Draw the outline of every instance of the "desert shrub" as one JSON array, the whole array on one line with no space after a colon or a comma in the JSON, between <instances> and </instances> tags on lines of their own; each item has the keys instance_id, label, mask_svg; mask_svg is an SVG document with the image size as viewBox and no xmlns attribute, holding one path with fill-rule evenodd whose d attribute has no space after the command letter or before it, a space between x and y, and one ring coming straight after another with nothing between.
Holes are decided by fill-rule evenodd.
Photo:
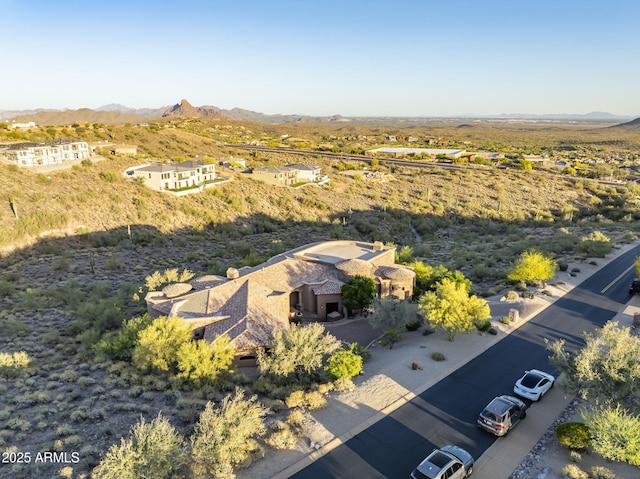
<instances>
[{"instance_id":1,"label":"desert shrub","mask_svg":"<svg viewBox=\"0 0 640 479\"><path fill-rule=\"evenodd\" d=\"M511 318L508 316L502 316L499 320L501 323L507 325L511 323Z\"/></svg>"},{"instance_id":2,"label":"desert shrub","mask_svg":"<svg viewBox=\"0 0 640 479\"><path fill-rule=\"evenodd\" d=\"M479 321L476 322L476 327L479 331L484 332L488 331L491 327L491 321L487 319Z\"/></svg>"},{"instance_id":3,"label":"desert shrub","mask_svg":"<svg viewBox=\"0 0 640 479\"><path fill-rule=\"evenodd\" d=\"M4 280L0 280L0 298L10 297L15 291L15 285L12 283Z\"/></svg>"},{"instance_id":4,"label":"desert shrub","mask_svg":"<svg viewBox=\"0 0 640 479\"><path fill-rule=\"evenodd\" d=\"M185 322L183 318L177 317L158 317L150 325L138 333L138 340L132 355L133 362L138 369L145 371L155 370L166 371L174 371L178 365L177 354L183 344L191 340L193 334L191 329Z\"/></svg>"},{"instance_id":5,"label":"desert shrub","mask_svg":"<svg viewBox=\"0 0 640 479\"><path fill-rule=\"evenodd\" d=\"M490 327L487 332L491 335L497 335L498 332L496 328L494 327Z\"/></svg>"},{"instance_id":6,"label":"desert shrub","mask_svg":"<svg viewBox=\"0 0 640 479\"><path fill-rule=\"evenodd\" d=\"M338 392L344 392L353 390L355 388L355 384L353 382L351 378L341 378L333 382L334 390Z\"/></svg>"},{"instance_id":7,"label":"desert shrub","mask_svg":"<svg viewBox=\"0 0 640 479\"><path fill-rule=\"evenodd\" d=\"M266 438L265 442L270 446L275 449L282 450L287 450L294 449L298 441L298 438L294 432L290 429L288 425L282 424L280 429L272 433Z\"/></svg>"},{"instance_id":8,"label":"desert shrub","mask_svg":"<svg viewBox=\"0 0 640 479\"><path fill-rule=\"evenodd\" d=\"M561 472L563 479L589 479L589 475L578 466L575 464L567 464L562 468Z\"/></svg>"},{"instance_id":9,"label":"desert shrub","mask_svg":"<svg viewBox=\"0 0 640 479\"><path fill-rule=\"evenodd\" d=\"M595 231L582 238L576 249L577 252L586 256L604 257L611 252L612 248L611 239L599 231Z\"/></svg>"},{"instance_id":10,"label":"desert shrub","mask_svg":"<svg viewBox=\"0 0 640 479\"><path fill-rule=\"evenodd\" d=\"M505 298L508 301L515 301L519 300L520 296L517 291L511 290L506 293Z\"/></svg>"},{"instance_id":11,"label":"desert shrub","mask_svg":"<svg viewBox=\"0 0 640 479\"><path fill-rule=\"evenodd\" d=\"M431 358L436 361L444 361L446 358L443 353L439 352L435 352L431 354Z\"/></svg>"},{"instance_id":12,"label":"desert shrub","mask_svg":"<svg viewBox=\"0 0 640 479\"><path fill-rule=\"evenodd\" d=\"M582 450L587 448L591 441L591 435L586 424L577 422L565 422L558 426L555 433L557 439L561 444L570 449Z\"/></svg>"},{"instance_id":13,"label":"desert shrub","mask_svg":"<svg viewBox=\"0 0 640 479\"><path fill-rule=\"evenodd\" d=\"M609 469L605 467L601 466L593 466L589 471L589 477L592 479L616 479L617 477L615 473Z\"/></svg>"},{"instance_id":14,"label":"desert shrub","mask_svg":"<svg viewBox=\"0 0 640 479\"><path fill-rule=\"evenodd\" d=\"M31 423L25 419L17 416L13 417L7 421L6 427L11 430L18 430L24 432L28 431L31 427Z\"/></svg>"},{"instance_id":15,"label":"desert shrub","mask_svg":"<svg viewBox=\"0 0 640 479\"><path fill-rule=\"evenodd\" d=\"M402 330L399 328L389 328L384 330L384 335L377 341L380 345L385 346L389 346L390 349L392 349L394 344L400 341L402 337Z\"/></svg>"},{"instance_id":16,"label":"desert shrub","mask_svg":"<svg viewBox=\"0 0 640 479\"><path fill-rule=\"evenodd\" d=\"M297 390L292 392L285 400L286 405L290 408L300 407L305 405L305 392L301 390Z\"/></svg>"},{"instance_id":17,"label":"desert shrub","mask_svg":"<svg viewBox=\"0 0 640 479\"><path fill-rule=\"evenodd\" d=\"M362 370L362 357L354 352L350 349L340 349L334 353L329 357L327 367L326 365L325 370L333 379L346 378L351 378L357 376Z\"/></svg>"},{"instance_id":18,"label":"desert shrub","mask_svg":"<svg viewBox=\"0 0 640 479\"><path fill-rule=\"evenodd\" d=\"M330 383L323 383L318 385L317 390L322 394L326 394L332 391L334 387L332 382L328 382Z\"/></svg>"},{"instance_id":19,"label":"desert shrub","mask_svg":"<svg viewBox=\"0 0 640 479\"><path fill-rule=\"evenodd\" d=\"M405 328L406 326L407 331L416 331L421 327L422 323L420 320L414 320L416 321L411 321L407 323L406 322Z\"/></svg>"},{"instance_id":20,"label":"desert shrub","mask_svg":"<svg viewBox=\"0 0 640 479\"><path fill-rule=\"evenodd\" d=\"M246 464L251 458L252 452L260 449L253 437L266 432L263 417L267 412L254 396L249 399L245 399L243 390L236 389L235 395L225 397L218 408L214 409L210 401L205 407L191 437L191 469L195 477L233 477L233 468L240 464Z\"/></svg>"},{"instance_id":21,"label":"desert shrub","mask_svg":"<svg viewBox=\"0 0 640 479\"><path fill-rule=\"evenodd\" d=\"M298 427L304 424L306 418L304 413L300 409L296 409L291 411L287 417L286 422L291 426Z\"/></svg>"},{"instance_id":22,"label":"desert shrub","mask_svg":"<svg viewBox=\"0 0 640 479\"><path fill-rule=\"evenodd\" d=\"M607 459L615 461L623 461L636 466L640 466L640 416L634 414L618 405L617 407L606 407L583 412L581 416L584 420L592 438L591 445L594 451Z\"/></svg>"},{"instance_id":23,"label":"desert shrub","mask_svg":"<svg viewBox=\"0 0 640 479\"><path fill-rule=\"evenodd\" d=\"M184 438L172 427L167 419L159 415L149 423L146 423L143 417L131 430L129 440L121 439L120 444L113 444L91 476L97 479L133 478L137 477L170 478L183 476L180 472L185 462Z\"/></svg>"},{"instance_id":24,"label":"desert shrub","mask_svg":"<svg viewBox=\"0 0 640 479\"><path fill-rule=\"evenodd\" d=\"M20 350L19 352L9 353L0 352L0 377L7 378L17 378L27 373L29 367L33 362L26 352Z\"/></svg>"},{"instance_id":25,"label":"desert shrub","mask_svg":"<svg viewBox=\"0 0 640 479\"><path fill-rule=\"evenodd\" d=\"M219 384L222 378L230 373L235 353L235 349L231 344L231 339L226 335L219 335L211 342L203 340L197 341L190 341L183 343L177 351L178 369L179 370L178 377L183 378L191 382L197 386L201 386Z\"/></svg>"},{"instance_id":26,"label":"desert shrub","mask_svg":"<svg viewBox=\"0 0 640 479\"><path fill-rule=\"evenodd\" d=\"M563 261L559 261L558 263L558 267L561 272L565 272L567 271L569 266L567 262Z\"/></svg>"},{"instance_id":27,"label":"desert shrub","mask_svg":"<svg viewBox=\"0 0 640 479\"><path fill-rule=\"evenodd\" d=\"M575 450L571 450L569 455L572 462L577 463L581 461L582 460L582 456L579 452Z\"/></svg>"},{"instance_id":28,"label":"desert shrub","mask_svg":"<svg viewBox=\"0 0 640 479\"><path fill-rule=\"evenodd\" d=\"M318 391L311 391L305 394L305 403L307 408L311 410L315 410L320 409L326 406L327 401L324 395Z\"/></svg>"}]
</instances>

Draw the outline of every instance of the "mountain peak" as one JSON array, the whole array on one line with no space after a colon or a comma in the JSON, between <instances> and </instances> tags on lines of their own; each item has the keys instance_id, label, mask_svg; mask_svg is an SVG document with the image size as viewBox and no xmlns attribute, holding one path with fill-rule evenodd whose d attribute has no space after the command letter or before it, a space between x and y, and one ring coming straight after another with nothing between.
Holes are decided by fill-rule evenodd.
<instances>
[{"instance_id":1,"label":"mountain peak","mask_svg":"<svg viewBox=\"0 0 640 479\"><path fill-rule=\"evenodd\" d=\"M162 117L194 117L217 118L222 117L219 110L214 107L193 107L186 99L182 99L179 103L168 109L162 114Z\"/></svg>"}]
</instances>

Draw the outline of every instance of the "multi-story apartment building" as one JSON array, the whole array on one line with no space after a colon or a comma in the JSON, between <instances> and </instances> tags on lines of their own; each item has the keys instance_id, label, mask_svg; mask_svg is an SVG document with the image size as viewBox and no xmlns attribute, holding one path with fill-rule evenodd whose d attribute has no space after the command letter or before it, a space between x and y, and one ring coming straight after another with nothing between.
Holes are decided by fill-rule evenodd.
<instances>
[{"instance_id":1,"label":"multi-story apartment building","mask_svg":"<svg viewBox=\"0 0 640 479\"><path fill-rule=\"evenodd\" d=\"M51 141L39 142L30 142L0 145L0 158L6 162L22 167L30 167L52 165L57 165L72 161L87 159L91 157L91 151L88 142L69 139L56 139Z\"/></svg>"}]
</instances>

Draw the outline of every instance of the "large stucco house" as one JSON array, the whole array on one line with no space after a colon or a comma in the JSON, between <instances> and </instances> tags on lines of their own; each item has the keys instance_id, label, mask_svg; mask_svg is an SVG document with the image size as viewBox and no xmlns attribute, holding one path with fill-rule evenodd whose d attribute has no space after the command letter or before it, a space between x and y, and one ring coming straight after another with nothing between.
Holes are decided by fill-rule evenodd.
<instances>
[{"instance_id":1,"label":"large stucco house","mask_svg":"<svg viewBox=\"0 0 640 479\"><path fill-rule=\"evenodd\" d=\"M323 321L341 318L346 314L342 301L341 288L346 281L358 275L370 277L374 280L378 297L395 297L402 300L410 299L415 282L415 273L410 268L395 264L395 248L386 246L379 242L333 241L307 245L276 256L264 263L251 268L228 269L226 277L211 275L197 278L188 283L179 283L166 286L162 291L150 292L146 298L148 312L153 316L181 316L192 326L196 338L212 341L217 335L229 334L237 353L236 362L241 366L255 366L258 351L265 348L272 339L274 331L288 328L291 314L301 313L305 319Z\"/></svg>"},{"instance_id":2,"label":"large stucco house","mask_svg":"<svg viewBox=\"0 0 640 479\"><path fill-rule=\"evenodd\" d=\"M28 142L0 145L0 159L7 163L14 164L20 167L30 167L56 165L64 164L66 162L70 162L91 158L91 151L88 142L69 139L56 139L54 140L39 142Z\"/></svg>"},{"instance_id":3,"label":"large stucco house","mask_svg":"<svg viewBox=\"0 0 640 479\"><path fill-rule=\"evenodd\" d=\"M189 160L181 162L154 163L128 169L126 174L134 178L138 178L144 180L144 184L150 188L159 191L174 191L191 189L197 192L200 187L205 188L213 185L216 178L216 169L215 164L194 160Z\"/></svg>"}]
</instances>

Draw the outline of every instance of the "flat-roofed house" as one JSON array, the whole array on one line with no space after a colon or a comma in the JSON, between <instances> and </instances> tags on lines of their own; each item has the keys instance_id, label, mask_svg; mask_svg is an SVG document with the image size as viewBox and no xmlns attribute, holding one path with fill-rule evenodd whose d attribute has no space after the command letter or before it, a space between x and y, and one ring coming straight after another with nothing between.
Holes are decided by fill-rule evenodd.
<instances>
[{"instance_id":1,"label":"flat-roofed house","mask_svg":"<svg viewBox=\"0 0 640 479\"><path fill-rule=\"evenodd\" d=\"M91 158L91 152L88 142L69 139L56 139L43 142L29 142L0 145L0 158L6 162L22 167L31 167L53 165L58 165L68 162Z\"/></svg>"},{"instance_id":2,"label":"flat-roofed house","mask_svg":"<svg viewBox=\"0 0 640 479\"><path fill-rule=\"evenodd\" d=\"M311 244L280 254L255 267L238 269L228 268L226 277L210 275L195 279L188 283L178 283L150 293L145 297L148 311L152 316L180 316L192 326L196 338L212 341L217 335L228 334L236 350L236 363L241 366L255 366L258 351L264 350L273 338L274 331L288 328L291 314L300 314L307 320L326 321L344 317L346 312L342 302L341 287L348 280L358 275L363 275L373 279L378 297L394 297L401 300L410 299L415 282L415 273L408 267L395 264L395 248L386 246L379 242L369 243L350 241L332 241Z\"/></svg>"},{"instance_id":3,"label":"flat-roofed house","mask_svg":"<svg viewBox=\"0 0 640 479\"><path fill-rule=\"evenodd\" d=\"M199 191L199 187L205 188L213 183L216 177L216 173L215 164L202 162L193 160L188 160L183 162L153 163L148 165L128 170L128 174L133 177L144 179L145 185L157 191L173 191L192 188L195 193Z\"/></svg>"}]
</instances>

